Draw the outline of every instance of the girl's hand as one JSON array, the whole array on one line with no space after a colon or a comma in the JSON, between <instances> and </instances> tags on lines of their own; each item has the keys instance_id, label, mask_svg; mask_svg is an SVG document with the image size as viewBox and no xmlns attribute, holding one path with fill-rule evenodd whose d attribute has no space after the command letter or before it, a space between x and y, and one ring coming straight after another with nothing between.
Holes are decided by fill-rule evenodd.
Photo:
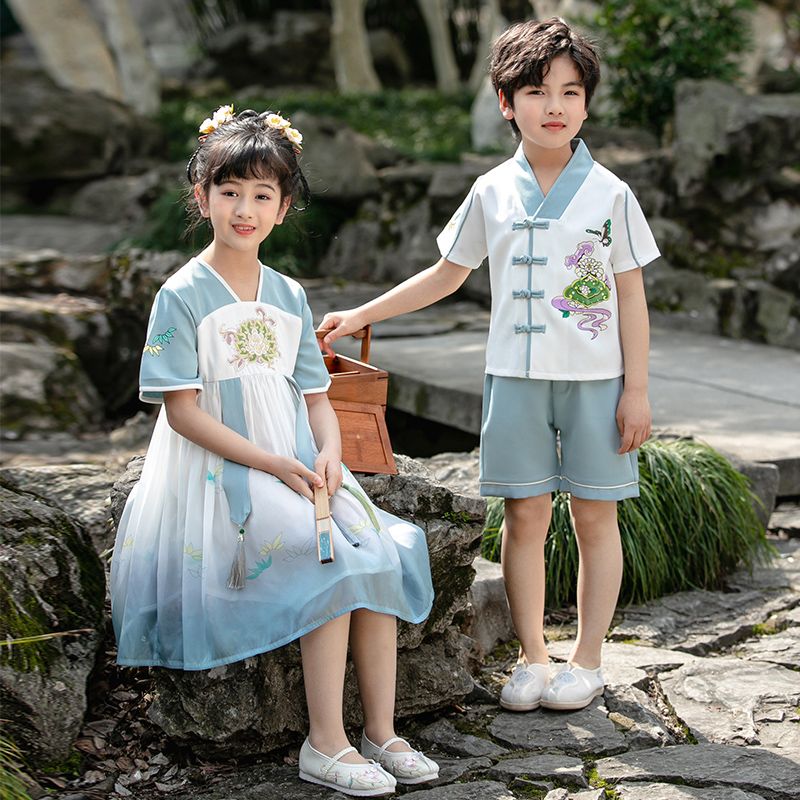
<instances>
[{"instance_id":1,"label":"girl's hand","mask_svg":"<svg viewBox=\"0 0 800 800\"><path fill-rule=\"evenodd\" d=\"M352 309L339 312L331 312L325 315L318 329L329 331L322 341L323 350L329 354L333 354L332 345L335 340L343 336L355 333L366 325L359 309Z\"/></svg>"},{"instance_id":2,"label":"girl's hand","mask_svg":"<svg viewBox=\"0 0 800 800\"><path fill-rule=\"evenodd\" d=\"M323 449L319 454L315 462L315 469L317 473L325 478L329 497L333 497L335 493L341 486L343 479L341 464L341 455L338 453L329 452Z\"/></svg>"},{"instance_id":3,"label":"girl's hand","mask_svg":"<svg viewBox=\"0 0 800 800\"><path fill-rule=\"evenodd\" d=\"M642 390L624 390L617 407L616 420L621 439L619 454L627 453L637 449L649 438L651 431L651 412L647 392Z\"/></svg>"},{"instance_id":4,"label":"girl's hand","mask_svg":"<svg viewBox=\"0 0 800 800\"><path fill-rule=\"evenodd\" d=\"M324 483L323 478L318 474L310 470L298 460L285 457L277 457L273 466L267 471L274 475L290 488L313 502L314 498L313 492L309 485L322 487Z\"/></svg>"}]
</instances>

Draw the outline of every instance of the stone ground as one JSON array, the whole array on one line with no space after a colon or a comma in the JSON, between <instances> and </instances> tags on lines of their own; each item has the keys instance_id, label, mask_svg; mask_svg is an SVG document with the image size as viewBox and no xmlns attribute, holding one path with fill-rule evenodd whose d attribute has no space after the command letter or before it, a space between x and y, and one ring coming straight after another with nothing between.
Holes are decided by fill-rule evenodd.
<instances>
[{"instance_id":1,"label":"stone ground","mask_svg":"<svg viewBox=\"0 0 800 800\"><path fill-rule=\"evenodd\" d=\"M419 800L508 800L533 797L554 800L769 800L800 798L800 524L796 506L786 505L775 515L771 539L777 550L773 563L731 576L723 590L681 592L641 606L621 608L605 645L606 693L581 712L562 713L539 710L519 715L501 710L496 701L516 659L516 642L503 643L482 658L476 653L474 691L461 705L399 724L399 731L441 763L441 777L434 785L402 788L398 793ZM194 755L189 744L170 741L146 716L153 696L149 670L117 670L110 647L92 682L91 712L76 746L86 757L81 777L39 776L41 785L61 800L95 800L129 796L138 800L310 800L345 797L296 779L298 744L259 758L203 760ZM565 660L576 627L573 608L549 614L547 632L554 661ZM470 458L437 456L427 463L439 477L468 490ZM480 600L475 591L476 614L504 614L497 597Z\"/></svg>"}]
</instances>

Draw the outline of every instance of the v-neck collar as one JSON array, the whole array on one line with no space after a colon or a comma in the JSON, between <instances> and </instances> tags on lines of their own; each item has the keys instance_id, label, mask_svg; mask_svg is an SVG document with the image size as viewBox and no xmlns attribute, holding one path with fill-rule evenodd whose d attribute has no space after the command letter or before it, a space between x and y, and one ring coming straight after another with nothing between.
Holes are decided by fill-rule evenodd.
<instances>
[{"instance_id":1,"label":"v-neck collar","mask_svg":"<svg viewBox=\"0 0 800 800\"><path fill-rule=\"evenodd\" d=\"M519 169L515 178L516 186L527 215L531 217L553 219L559 219L593 167L594 162L588 149L582 139L572 139L573 154L546 195L542 193L540 186L520 144L515 154L514 159Z\"/></svg>"},{"instance_id":2,"label":"v-neck collar","mask_svg":"<svg viewBox=\"0 0 800 800\"><path fill-rule=\"evenodd\" d=\"M217 280L221 283L234 299L237 302L260 302L261 298L264 275L264 266L259 262L259 279L256 297L254 301L243 301L236 293L224 278L210 264L196 256L195 260L199 263L215 276Z\"/></svg>"}]
</instances>

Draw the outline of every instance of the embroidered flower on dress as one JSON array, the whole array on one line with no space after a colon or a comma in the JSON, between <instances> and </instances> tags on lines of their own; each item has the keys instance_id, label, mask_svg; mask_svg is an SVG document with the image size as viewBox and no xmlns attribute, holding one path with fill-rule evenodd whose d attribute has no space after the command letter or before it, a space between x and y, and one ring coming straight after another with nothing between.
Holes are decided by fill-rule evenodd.
<instances>
[{"instance_id":1,"label":"embroidered flower on dress","mask_svg":"<svg viewBox=\"0 0 800 800\"><path fill-rule=\"evenodd\" d=\"M164 332L153 337L152 343L146 343L144 347L144 352L156 357L158 357L166 344L169 344L175 333L176 329L175 327L170 327Z\"/></svg>"},{"instance_id":2,"label":"embroidered flower on dress","mask_svg":"<svg viewBox=\"0 0 800 800\"><path fill-rule=\"evenodd\" d=\"M273 329L276 325L276 321L267 316L265 310L259 307L256 312L258 318L253 318L243 321L235 328L220 327L220 333L224 340L233 349L234 355L228 360L237 370L252 363L271 367L280 355L276 337Z\"/></svg>"}]
</instances>

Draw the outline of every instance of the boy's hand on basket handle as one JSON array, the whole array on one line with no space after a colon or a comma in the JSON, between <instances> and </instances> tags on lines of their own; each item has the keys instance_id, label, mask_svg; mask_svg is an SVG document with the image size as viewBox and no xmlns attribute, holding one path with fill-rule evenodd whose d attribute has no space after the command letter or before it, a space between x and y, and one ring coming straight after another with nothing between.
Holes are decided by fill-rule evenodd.
<instances>
[{"instance_id":1,"label":"boy's hand on basket handle","mask_svg":"<svg viewBox=\"0 0 800 800\"><path fill-rule=\"evenodd\" d=\"M353 335L357 338L363 338L364 334L361 329L367 324L358 308L337 312L331 312L325 315L317 331L318 335L325 334L321 341L323 351L330 355L334 354L332 348L333 342L345 335Z\"/></svg>"}]
</instances>

